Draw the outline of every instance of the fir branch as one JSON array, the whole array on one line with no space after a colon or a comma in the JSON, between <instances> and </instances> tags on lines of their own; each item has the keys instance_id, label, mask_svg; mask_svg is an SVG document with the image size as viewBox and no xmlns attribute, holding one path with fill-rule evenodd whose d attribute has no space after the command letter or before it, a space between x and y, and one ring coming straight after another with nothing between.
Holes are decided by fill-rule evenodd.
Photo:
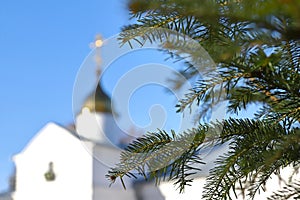
<instances>
[{"instance_id":1,"label":"fir branch","mask_svg":"<svg viewBox=\"0 0 300 200\"><path fill-rule=\"evenodd\" d=\"M294 131L287 135L285 129L279 124L274 124L262 121L248 120L240 120L230 119L224 122L223 131L220 137L223 142L230 141L230 150L216 161L216 166L211 171L205 187L205 194L202 196L206 199L226 199L231 197L231 192L236 193L236 184L245 177L247 181L249 181L252 186L248 188L250 197L253 198L258 190L263 187L263 186L272 174L281 167L284 167L298 159L299 157L295 159L294 154L298 155L298 150L299 146L298 142L294 142L295 146L295 150L287 149L287 144L290 139L285 142L281 142L287 137L294 134ZM240 189L245 190L244 186L240 183ZM291 156L287 156L288 151L293 154ZM257 177L261 177L258 180Z\"/></svg>"},{"instance_id":2,"label":"fir branch","mask_svg":"<svg viewBox=\"0 0 300 200\"><path fill-rule=\"evenodd\" d=\"M300 199L300 182L298 179L297 181L290 183L283 187L283 189L279 191L275 192L269 197L268 196L268 200L279 200L294 199Z\"/></svg>"},{"instance_id":3,"label":"fir branch","mask_svg":"<svg viewBox=\"0 0 300 200\"><path fill-rule=\"evenodd\" d=\"M224 122L210 125L206 129L202 126L177 136L170 136L165 132L161 131L147 135L137 140L128 147L128 151L121 154L121 162L107 175L114 181L125 176L136 177L135 171L147 178L154 178L157 183L161 180L174 180L182 193L185 186L189 185L200 168L194 167L195 163L202 164L201 159L197 153L210 141L214 145L230 142L230 150L218 159L215 166L211 171L206 185L204 197L208 199L231 199L232 195L236 195L237 187L250 198L254 198L257 192L262 189L273 173L280 173L280 169L290 165L299 166L300 144L299 122L300 116L300 93L299 89L300 71L300 49L299 38L300 22L298 12L300 5L297 1L285 1L283 6L274 0L268 1L219 1L207 0L201 1L173 0L156 0L152 1L132 0L130 5L132 16L137 19L137 23L127 27L121 36L121 41L130 45L133 41L142 47L147 41L151 42L160 41L162 48L175 60L185 60L187 68L184 75L188 80L197 76L197 68L202 64L198 54L193 53L195 44L202 46L216 63L215 68L217 73L208 72L206 78L199 79L190 91L178 105L179 111L186 109L196 102L204 113L219 102L229 100L230 105L229 110L236 112L247 107L251 103L256 102L264 105L256 114L256 120L243 120L229 119ZM274 194L273 198L285 198L293 196L280 196L285 192L293 195L296 187L289 185L289 189ZM169 35L188 36L197 42L189 42L187 46L184 42L176 40ZM178 81L176 87L181 87Z\"/></svg>"},{"instance_id":4,"label":"fir branch","mask_svg":"<svg viewBox=\"0 0 300 200\"><path fill-rule=\"evenodd\" d=\"M200 126L199 128L190 130L176 137L175 134L171 137L164 131L159 131L156 133L150 133L138 139L129 145L127 149L122 152L120 163L114 168L109 171L107 176L113 183L118 177L122 180L122 176L136 177L135 173L144 176L145 179L154 178L158 184L161 179L165 180L168 175L168 180L176 180L175 184L179 185L180 192L183 192L184 187L189 184L192 180L190 177L200 170L197 166L197 164L204 164L197 154L198 148L203 142L205 138L204 132L206 131L205 127Z\"/></svg>"}]
</instances>

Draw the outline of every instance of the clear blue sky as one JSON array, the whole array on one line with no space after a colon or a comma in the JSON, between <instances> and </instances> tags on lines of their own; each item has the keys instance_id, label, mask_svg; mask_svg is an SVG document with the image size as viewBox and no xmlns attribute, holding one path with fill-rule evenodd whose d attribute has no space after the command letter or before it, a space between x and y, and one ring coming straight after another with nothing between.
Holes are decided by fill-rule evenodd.
<instances>
[{"instance_id":1,"label":"clear blue sky","mask_svg":"<svg viewBox=\"0 0 300 200\"><path fill-rule=\"evenodd\" d=\"M25 1L1 1L0 6L0 89L0 126L1 130L0 151L0 191L7 189L7 180L13 168L11 156L20 152L41 127L51 120L63 124L67 124L73 121L72 106L72 91L77 71L84 59L91 50L89 44L99 32L106 38L118 33L123 25L129 23L125 0L112 0L108 1L90 0L63 1L55 0L47 1L29 0Z\"/></svg>"}]
</instances>

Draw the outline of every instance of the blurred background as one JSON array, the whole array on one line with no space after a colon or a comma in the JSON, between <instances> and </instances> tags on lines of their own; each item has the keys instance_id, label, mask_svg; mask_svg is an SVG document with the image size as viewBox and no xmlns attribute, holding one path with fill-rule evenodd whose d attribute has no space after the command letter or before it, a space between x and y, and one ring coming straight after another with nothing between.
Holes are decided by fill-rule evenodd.
<instances>
[{"instance_id":1,"label":"blurred background","mask_svg":"<svg viewBox=\"0 0 300 200\"><path fill-rule=\"evenodd\" d=\"M99 1L95 0L87 1L80 0L76 1L47 1L29 0L27 1L2 1L0 7L0 79L0 126L1 130L0 151L0 192L8 189L8 179L13 170L13 164L11 157L22 150L39 129L44 126L47 122L52 121L67 125L73 121L72 104L72 91L77 72L84 59L91 50L89 45L94 39L96 34L100 33L104 39L119 33L122 26L129 23L129 18L125 0Z\"/></svg>"}]
</instances>

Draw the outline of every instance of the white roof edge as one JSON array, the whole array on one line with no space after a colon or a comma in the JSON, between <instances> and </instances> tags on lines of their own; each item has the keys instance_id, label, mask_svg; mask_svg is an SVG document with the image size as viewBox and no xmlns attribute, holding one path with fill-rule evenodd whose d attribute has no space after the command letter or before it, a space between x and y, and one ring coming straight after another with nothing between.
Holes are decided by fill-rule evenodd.
<instances>
[{"instance_id":1,"label":"white roof edge","mask_svg":"<svg viewBox=\"0 0 300 200\"><path fill-rule=\"evenodd\" d=\"M54 121L50 121L48 122L43 126L39 130L30 140L24 147L20 152L12 156L12 160L15 161L17 160L19 156L23 154L36 138L38 138L44 131L45 130L51 127L54 127L63 129L68 132L72 135L72 134L69 130L62 126L57 123L53 122Z\"/></svg>"}]
</instances>

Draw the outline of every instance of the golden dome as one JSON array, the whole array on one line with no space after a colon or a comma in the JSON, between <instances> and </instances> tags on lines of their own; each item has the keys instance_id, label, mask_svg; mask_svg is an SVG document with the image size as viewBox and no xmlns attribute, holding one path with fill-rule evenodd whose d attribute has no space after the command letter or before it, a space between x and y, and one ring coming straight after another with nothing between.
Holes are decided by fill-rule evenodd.
<instances>
[{"instance_id":1,"label":"golden dome","mask_svg":"<svg viewBox=\"0 0 300 200\"><path fill-rule=\"evenodd\" d=\"M98 84L95 92L88 96L88 97L85 101L83 108L87 108L91 111L98 112L103 112L112 113L111 102L111 100L109 96L105 93L100 85L101 84Z\"/></svg>"}]
</instances>

